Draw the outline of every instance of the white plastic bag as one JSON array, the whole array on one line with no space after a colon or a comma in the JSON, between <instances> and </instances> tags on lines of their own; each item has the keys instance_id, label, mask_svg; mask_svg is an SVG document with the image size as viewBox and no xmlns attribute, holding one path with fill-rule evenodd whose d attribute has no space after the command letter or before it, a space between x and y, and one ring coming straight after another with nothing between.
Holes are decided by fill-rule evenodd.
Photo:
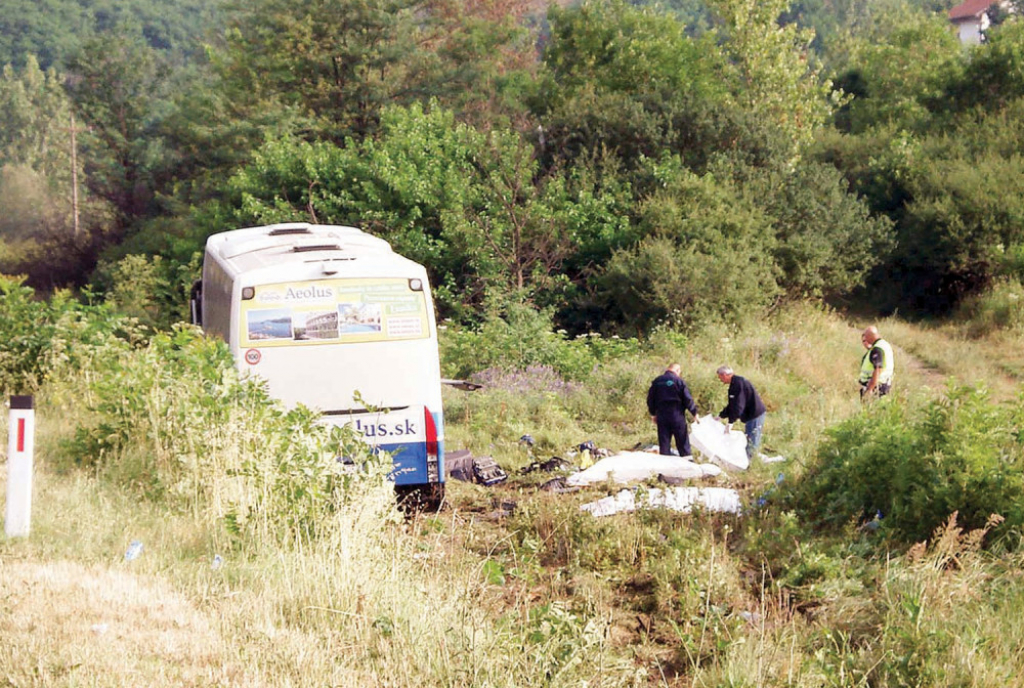
<instances>
[{"instance_id":1,"label":"white plastic bag","mask_svg":"<svg viewBox=\"0 0 1024 688\"><path fill-rule=\"evenodd\" d=\"M726 434L726 426L711 415L700 416L691 426L690 439L692 447L701 453L704 457L725 467L745 470L749 468L749 458L746 453L747 440L744 431L730 430Z\"/></svg>"},{"instance_id":2,"label":"white plastic bag","mask_svg":"<svg viewBox=\"0 0 1024 688\"><path fill-rule=\"evenodd\" d=\"M585 470L568 476L565 483L575 486L597 483L610 479L621 484L640 481L659 475L683 479L700 478L719 475L722 471L717 466L706 464L698 464L684 457L663 456L644 452L625 452L599 460Z\"/></svg>"}]
</instances>

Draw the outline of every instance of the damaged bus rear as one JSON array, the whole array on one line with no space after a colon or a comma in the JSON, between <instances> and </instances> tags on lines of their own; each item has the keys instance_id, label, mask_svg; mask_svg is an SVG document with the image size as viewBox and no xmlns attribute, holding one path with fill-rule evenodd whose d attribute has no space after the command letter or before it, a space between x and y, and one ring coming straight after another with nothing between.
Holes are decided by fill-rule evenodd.
<instances>
[{"instance_id":1,"label":"damaged bus rear","mask_svg":"<svg viewBox=\"0 0 1024 688\"><path fill-rule=\"evenodd\" d=\"M395 491L435 505L443 496L443 420L437 336L434 309L425 267L394 253L388 243L354 228L294 223L234 230L212 236L207 240L202 279L193 292L193 319L207 332L228 342L239 370L264 378L272 395L290 406L301 404L321 411L326 422L351 425L370 445L393 455Z\"/></svg>"}]
</instances>

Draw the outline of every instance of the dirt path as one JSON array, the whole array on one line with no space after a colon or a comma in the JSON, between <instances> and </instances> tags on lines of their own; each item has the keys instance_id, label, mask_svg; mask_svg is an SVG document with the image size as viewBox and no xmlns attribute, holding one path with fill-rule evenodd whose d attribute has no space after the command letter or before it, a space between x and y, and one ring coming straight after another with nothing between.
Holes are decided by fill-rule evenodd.
<instances>
[{"instance_id":1,"label":"dirt path","mask_svg":"<svg viewBox=\"0 0 1024 688\"><path fill-rule=\"evenodd\" d=\"M892 346L897 356L897 364L901 377L906 376L910 378L916 378L920 384L934 390L939 390L946 386L949 379L949 375L933 365L925 362L900 347Z\"/></svg>"},{"instance_id":2,"label":"dirt path","mask_svg":"<svg viewBox=\"0 0 1024 688\"><path fill-rule=\"evenodd\" d=\"M950 328L933 328L903 321L891 320L880 325L883 337L892 344L896 355L896 377L898 386L922 386L935 391L942 391L952 379L959 383L987 388L993 399L1006 401L1016 398L1022 389L1022 373L1024 365L1020 365L1019 342L1007 341L994 337L971 339Z\"/></svg>"}]
</instances>

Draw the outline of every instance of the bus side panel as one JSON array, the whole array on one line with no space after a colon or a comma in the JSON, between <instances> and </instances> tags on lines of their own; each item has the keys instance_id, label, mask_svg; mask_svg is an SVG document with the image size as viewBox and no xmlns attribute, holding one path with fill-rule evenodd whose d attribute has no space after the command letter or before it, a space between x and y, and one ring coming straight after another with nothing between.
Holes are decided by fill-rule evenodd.
<instances>
[{"instance_id":1,"label":"bus side panel","mask_svg":"<svg viewBox=\"0 0 1024 688\"><path fill-rule=\"evenodd\" d=\"M234 286L233 281L214 255L207 251L204 259L202 301L202 319L204 332L218 337L231 344L235 333L233 306L235 302L233 296Z\"/></svg>"}]
</instances>

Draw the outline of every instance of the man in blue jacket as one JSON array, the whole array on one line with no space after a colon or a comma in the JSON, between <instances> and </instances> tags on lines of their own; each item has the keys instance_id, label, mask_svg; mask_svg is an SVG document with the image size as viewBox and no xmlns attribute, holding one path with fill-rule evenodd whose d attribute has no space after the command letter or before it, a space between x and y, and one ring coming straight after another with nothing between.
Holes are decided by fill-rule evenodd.
<instances>
[{"instance_id":1,"label":"man in blue jacket","mask_svg":"<svg viewBox=\"0 0 1024 688\"><path fill-rule=\"evenodd\" d=\"M744 421L744 430L747 440L746 451L748 458L753 459L761 444L766 412L766 408L752 384L743 377L735 375L731 367L723 365L717 369L717 375L722 384L729 384L728 395L728 404L719 415L730 425L737 420Z\"/></svg>"},{"instance_id":2,"label":"man in blue jacket","mask_svg":"<svg viewBox=\"0 0 1024 688\"><path fill-rule=\"evenodd\" d=\"M679 456L692 456L685 416L686 409L697 419L697 407L688 388L680 376L681 368L677 362L669 365L665 372L653 381L647 394L647 405L650 416L657 426L660 455L671 455L671 441L674 436Z\"/></svg>"}]
</instances>

